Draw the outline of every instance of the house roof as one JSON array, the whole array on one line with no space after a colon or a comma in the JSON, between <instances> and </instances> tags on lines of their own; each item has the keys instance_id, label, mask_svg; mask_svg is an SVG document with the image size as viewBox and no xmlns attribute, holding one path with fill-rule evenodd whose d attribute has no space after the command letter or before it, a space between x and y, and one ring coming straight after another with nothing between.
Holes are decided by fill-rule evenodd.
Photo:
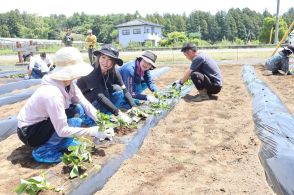
<instances>
[{"instance_id":1,"label":"house roof","mask_svg":"<svg viewBox=\"0 0 294 195\"><path fill-rule=\"evenodd\" d=\"M147 25L151 26L162 27L164 26L158 24L147 21L140 19L136 19L125 23L123 23L115 26L118 28L122 27L137 26Z\"/></svg>"}]
</instances>

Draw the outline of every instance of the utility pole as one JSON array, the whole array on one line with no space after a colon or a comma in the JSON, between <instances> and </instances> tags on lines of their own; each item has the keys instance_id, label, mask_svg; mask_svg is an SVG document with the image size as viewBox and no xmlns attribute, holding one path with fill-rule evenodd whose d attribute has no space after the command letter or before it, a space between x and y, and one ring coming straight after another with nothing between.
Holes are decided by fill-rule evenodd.
<instances>
[{"instance_id":1,"label":"utility pole","mask_svg":"<svg viewBox=\"0 0 294 195\"><path fill-rule=\"evenodd\" d=\"M277 44L278 44L279 40L278 36L279 30L279 12L280 0L277 0L277 6L276 21L275 34L275 38L274 43Z\"/></svg>"}]
</instances>

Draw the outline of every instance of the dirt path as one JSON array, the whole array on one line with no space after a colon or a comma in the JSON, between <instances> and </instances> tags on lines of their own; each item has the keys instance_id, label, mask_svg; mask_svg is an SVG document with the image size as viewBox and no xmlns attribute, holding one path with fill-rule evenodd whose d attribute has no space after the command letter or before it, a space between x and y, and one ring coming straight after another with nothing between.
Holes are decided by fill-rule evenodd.
<instances>
[{"instance_id":1,"label":"dirt path","mask_svg":"<svg viewBox=\"0 0 294 195\"><path fill-rule=\"evenodd\" d=\"M251 113L251 100L244 85L241 80L241 66L230 66L226 65L221 67L225 81L225 85L217 101L209 101L200 103L192 102L182 99L173 111L153 129L145 140L143 145L139 152L131 159L125 162L118 172L112 177L102 190L95 194L192 194L272 194L272 191L266 182L264 172L257 155L259 148L259 141L254 132L254 126ZM197 94L194 89L191 94Z\"/></svg>"}]
</instances>

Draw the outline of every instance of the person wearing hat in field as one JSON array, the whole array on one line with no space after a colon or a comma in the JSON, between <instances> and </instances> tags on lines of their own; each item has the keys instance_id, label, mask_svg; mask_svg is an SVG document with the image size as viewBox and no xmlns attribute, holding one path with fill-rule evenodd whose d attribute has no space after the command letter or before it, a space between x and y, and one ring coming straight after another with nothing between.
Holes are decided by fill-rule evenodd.
<instances>
[{"instance_id":1,"label":"person wearing hat in field","mask_svg":"<svg viewBox=\"0 0 294 195\"><path fill-rule=\"evenodd\" d=\"M125 64L119 69L126 87L131 94L133 98L140 100L147 100L151 102L156 102L159 100L158 99L151 95L147 95L141 93L148 87L151 92L154 92L158 90L152 78L150 71L151 70L155 69L156 67L155 63L157 58L157 55L150 51L145 51L142 55L134 60L129 62Z\"/></svg>"},{"instance_id":2,"label":"person wearing hat in field","mask_svg":"<svg viewBox=\"0 0 294 195\"><path fill-rule=\"evenodd\" d=\"M77 86L74 81L79 78L88 74L93 70L93 67L83 61L81 53L75 48L71 47L66 47L56 51L56 68L49 74L43 77L41 86L35 92L27 101L25 105L20 111L17 118L18 122L17 133L20 139L24 144L35 148L32 153L34 159L39 162L53 163L60 162L60 158L68 146L77 144L72 138L74 135L78 136L87 135L99 138L111 138L114 134L112 129L108 129L103 132L98 131L98 127L95 124L97 111L83 95ZM67 111L72 104L77 104L81 109L77 109L77 114L83 114L87 116L78 116L81 118L75 118L74 114L68 114ZM84 118L87 124L82 125ZM80 127L82 126L93 126L91 127Z\"/></svg>"},{"instance_id":3,"label":"person wearing hat in field","mask_svg":"<svg viewBox=\"0 0 294 195\"><path fill-rule=\"evenodd\" d=\"M55 65L54 65L52 60L51 57L44 52L40 53L40 58L47 64L49 71L52 71L54 69Z\"/></svg>"},{"instance_id":4,"label":"person wearing hat in field","mask_svg":"<svg viewBox=\"0 0 294 195\"><path fill-rule=\"evenodd\" d=\"M93 63L93 53L97 40L96 36L93 33L92 35L92 31L90 28L87 32L88 35L87 36L85 40L86 48L87 46L89 59L91 66Z\"/></svg>"},{"instance_id":5,"label":"person wearing hat in field","mask_svg":"<svg viewBox=\"0 0 294 195\"><path fill-rule=\"evenodd\" d=\"M223 85L221 72L216 62L207 55L203 53L197 51L196 46L192 43L185 43L181 49L181 50L188 60L192 61L190 66L185 72L181 79L177 80L173 84L178 90L190 77L193 82L199 93L195 96L192 100L197 102L210 99L212 94L218 94L221 90Z\"/></svg>"},{"instance_id":6,"label":"person wearing hat in field","mask_svg":"<svg viewBox=\"0 0 294 195\"><path fill-rule=\"evenodd\" d=\"M28 78L39 79L43 77L43 76L49 72L49 68L44 60L41 59L41 57L36 57L31 53L24 55L24 59L29 62L28 69Z\"/></svg>"},{"instance_id":7,"label":"person wearing hat in field","mask_svg":"<svg viewBox=\"0 0 294 195\"><path fill-rule=\"evenodd\" d=\"M292 75L292 74L289 70L289 56L294 53L294 46L289 45L286 47L277 54L266 60L265 66L268 71L270 71L270 74L277 75L277 74L282 75Z\"/></svg>"},{"instance_id":8,"label":"person wearing hat in field","mask_svg":"<svg viewBox=\"0 0 294 195\"><path fill-rule=\"evenodd\" d=\"M120 117L125 119L125 122L130 122L130 120L124 113L120 111L120 108L129 109L135 106L134 100L128 91L123 81L120 73L115 66L116 64L120 66L123 64L123 60L119 58L119 51L111 45L109 44L102 46L102 48L94 52L96 59L94 70L88 75L79 79L77 82L77 84L86 98L98 109L102 112L109 114L113 114Z\"/></svg>"}]
</instances>

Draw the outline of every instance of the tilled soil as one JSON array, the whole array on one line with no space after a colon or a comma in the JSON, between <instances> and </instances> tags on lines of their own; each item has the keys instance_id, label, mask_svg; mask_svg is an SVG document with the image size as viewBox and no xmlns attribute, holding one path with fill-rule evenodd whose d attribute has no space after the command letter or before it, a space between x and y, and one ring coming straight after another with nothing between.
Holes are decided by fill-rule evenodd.
<instances>
[{"instance_id":1,"label":"tilled soil","mask_svg":"<svg viewBox=\"0 0 294 195\"><path fill-rule=\"evenodd\" d=\"M264 172L258 158L259 141L254 132L254 125L251 113L251 99L241 79L241 70L242 66L232 65L221 66L224 79L224 87L218 96L218 100L213 100L199 103L190 101L189 98L183 98L171 113L156 126L150 132L139 152L131 159L127 160L120 169L97 194L201 194L272 194L272 190L268 185L266 181ZM181 67L181 72L178 68L171 76L175 80L183 70ZM189 95L195 95L197 90L193 90Z\"/></svg>"}]
</instances>

